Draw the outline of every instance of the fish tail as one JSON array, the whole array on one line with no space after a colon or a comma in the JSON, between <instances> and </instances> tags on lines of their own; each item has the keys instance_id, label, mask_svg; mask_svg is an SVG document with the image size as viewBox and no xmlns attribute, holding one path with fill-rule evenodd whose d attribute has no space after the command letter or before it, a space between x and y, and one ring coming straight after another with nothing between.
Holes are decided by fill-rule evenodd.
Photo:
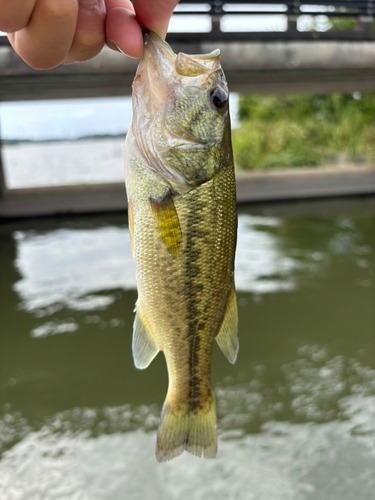
<instances>
[{"instance_id":1,"label":"fish tail","mask_svg":"<svg viewBox=\"0 0 375 500\"><path fill-rule=\"evenodd\" d=\"M189 408L183 410L179 407L175 407L168 396L167 397L163 407L158 431L156 451L156 457L159 462L167 461L179 455L185 450L200 457L211 458L215 458L217 451L217 434L216 411L215 399L213 393L205 406L201 408L193 410Z\"/></svg>"}]
</instances>

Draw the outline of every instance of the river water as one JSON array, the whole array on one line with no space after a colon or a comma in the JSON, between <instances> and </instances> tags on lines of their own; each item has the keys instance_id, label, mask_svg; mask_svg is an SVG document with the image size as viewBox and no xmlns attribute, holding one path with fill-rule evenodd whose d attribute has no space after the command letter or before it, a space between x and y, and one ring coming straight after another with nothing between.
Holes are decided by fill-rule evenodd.
<instances>
[{"instance_id":1,"label":"river water","mask_svg":"<svg viewBox=\"0 0 375 500\"><path fill-rule=\"evenodd\" d=\"M90 139L82 141L73 141L22 143L11 145L4 145L2 153L4 165L4 170L7 188L11 189L83 184L94 184L118 182L124 182L124 138L95 139Z\"/></svg>"},{"instance_id":2,"label":"river water","mask_svg":"<svg viewBox=\"0 0 375 500\"><path fill-rule=\"evenodd\" d=\"M212 381L217 400L219 451L216 460L203 460L186 453L166 464L157 463L154 456L156 429L167 386L166 366L161 353L145 372L134 369L131 352L131 334L136 290L126 215L64 219L31 220L0 225L0 499L5 500L88 500L159 499L334 500L374 500L375 483L375 199L242 207L239 216L239 236L236 266L240 329L240 351L236 365L230 365L215 345L212 366Z\"/></svg>"}]
</instances>

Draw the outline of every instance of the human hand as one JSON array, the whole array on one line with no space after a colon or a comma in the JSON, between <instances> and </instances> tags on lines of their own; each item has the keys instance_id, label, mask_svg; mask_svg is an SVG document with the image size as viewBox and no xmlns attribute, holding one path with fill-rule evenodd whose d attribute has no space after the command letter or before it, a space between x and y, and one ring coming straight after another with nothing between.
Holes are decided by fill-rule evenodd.
<instances>
[{"instance_id":1,"label":"human hand","mask_svg":"<svg viewBox=\"0 0 375 500\"><path fill-rule=\"evenodd\" d=\"M105 43L111 48L122 52L132 57L141 57L143 50L142 28L150 29L165 38L169 21L178 0L133 0L133 4L128 0L0 0L0 30L8 33L8 39L15 50L26 63L35 69L48 69L63 63L70 63L90 59L100 52Z\"/></svg>"}]
</instances>

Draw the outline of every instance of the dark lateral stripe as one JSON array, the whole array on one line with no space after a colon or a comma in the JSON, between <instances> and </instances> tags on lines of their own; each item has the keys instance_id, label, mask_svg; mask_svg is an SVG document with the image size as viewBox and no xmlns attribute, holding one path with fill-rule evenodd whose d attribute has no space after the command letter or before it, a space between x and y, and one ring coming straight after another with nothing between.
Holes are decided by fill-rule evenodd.
<instances>
[{"instance_id":1,"label":"dark lateral stripe","mask_svg":"<svg viewBox=\"0 0 375 500\"><path fill-rule=\"evenodd\" d=\"M186 279L184 292L188 306L186 319L188 327L187 332L190 347L189 358L190 362L189 369L190 374L189 381L189 405L192 411L200 408L203 395L202 392L202 380L199 367L200 359L199 353L201 348L202 334L205 322L204 318L200 317L201 312L199 308L202 298L203 285L199 280L201 270L199 262L199 258L201 254L200 244L206 235L206 232L202 228L204 221L204 216L203 205L200 199L198 191L193 194L193 200L190 200L187 221L188 230L186 236L186 242L184 246L186 254L186 268L185 273Z\"/></svg>"}]
</instances>

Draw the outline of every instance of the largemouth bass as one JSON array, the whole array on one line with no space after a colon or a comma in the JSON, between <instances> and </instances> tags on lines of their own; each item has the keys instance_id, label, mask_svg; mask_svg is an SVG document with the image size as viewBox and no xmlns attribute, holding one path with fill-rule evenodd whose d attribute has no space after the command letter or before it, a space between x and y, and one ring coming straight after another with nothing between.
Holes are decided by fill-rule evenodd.
<instances>
[{"instance_id":1,"label":"largemouth bass","mask_svg":"<svg viewBox=\"0 0 375 500\"><path fill-rule=\"evenodd\" d=\"M125 175L129 212L129 224L136 267L138 294L133 332L133 354L136 368L145 369L161 349L164 353L168 369L169 384L158 431L156 453L158 462L168 460L185 451L212 459L217 454L217 432L215 400L210 381L210 365L214 338L230 362L234 363L238 352L236 297L234 283L234 262L237 223L235 189L227 84L220 63L220 54L218 50L206 55L175 54L169 45L152 32L144 32L144 53L133 84L133 122L125 141Z\"/></svg>"}]
</instances>

